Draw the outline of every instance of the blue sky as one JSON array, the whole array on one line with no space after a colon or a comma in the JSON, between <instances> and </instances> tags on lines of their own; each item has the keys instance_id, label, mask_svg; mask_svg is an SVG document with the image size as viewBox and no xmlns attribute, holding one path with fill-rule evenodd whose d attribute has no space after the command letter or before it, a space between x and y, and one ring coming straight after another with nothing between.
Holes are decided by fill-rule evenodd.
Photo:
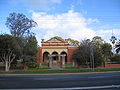
<instances>
[{"instance_id":1,"label":"blue sky","mask_svg":"<svg viewBox=\"0 0 120 90\"><path fill-rule=\"evenodd\" d=\"M39 43L39 45L42 38L47 39L54 36L59 36L63 38L67 38L71 37L71 38L79 40L87 38L91 38L97 35L102 37L104 40L109 41L110 38L112 34L112 29L114 33L114 35L118 38L116 39L120 39L120 0L0 0L0 33L10 33L8 28L5 26L6 18L7 17L10 15L8 14L14 12L18 13L22 13L25 14L28 18L32 19L38 23L38 27L32 29L33 32L36 33L36 36Z\"/></svg>"}]
</instances>

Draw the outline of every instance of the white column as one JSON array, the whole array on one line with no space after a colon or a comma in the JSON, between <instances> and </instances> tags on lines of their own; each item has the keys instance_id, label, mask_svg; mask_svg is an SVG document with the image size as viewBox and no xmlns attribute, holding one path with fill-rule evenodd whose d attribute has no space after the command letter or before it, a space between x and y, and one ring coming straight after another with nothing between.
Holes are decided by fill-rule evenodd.
<instances>
[{"instance_id":1,"label":"white column","mask_svg":"<svg viewBox=\"0 0 120 90\"><path fill-rule=\"evenodd\" d=\"M73 67L75 67L75 62L73 60Z\"/></svg>"},{"instance_id":2,"label":"white column","mask_svg":"<svg viewBox=\"0 0 120 90\"><path fill-rule=\"evenodd\" d=\"M49 67L52 68L52 56L49 56Z\"/></svg>"},{"instance_id":3,"label":"white column","mask_svg":"<svg viewBox=\"0 0 120 90\"><path fill-rule=\"evenodd\" d=\"M62 56L62 68L66 67L65 66L65 56Z\"/></svg>"}]
</instances>

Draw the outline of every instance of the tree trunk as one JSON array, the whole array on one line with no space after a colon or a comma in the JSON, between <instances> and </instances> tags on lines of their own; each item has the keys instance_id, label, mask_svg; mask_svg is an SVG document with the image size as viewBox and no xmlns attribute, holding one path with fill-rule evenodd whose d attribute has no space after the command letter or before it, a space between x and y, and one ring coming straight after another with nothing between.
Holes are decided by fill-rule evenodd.
<instances>
[{"instance_id":1,"label":"tree trunk","mask_svg":"<svg viewBox=\"0 0 120 90\"><path fill-rule=\"evenodd\" d=\"M2 54L0 58L5 64L5 70L6 72L9 71L11 64L15 58L17 56L11 52L13 51L9 52L6 54L7 53ZM11 59L11 57L12 57L12 58Z\"/></svg>"},{"instance_id":2,"label":"tree trunk","mask_svg":"<svg viewBox=\"0 0 120 90\"><path fill-rule=\"evenodd\" d=\"M5 64L5 70L6 72L9 71L8 61L6 61Z\"/></svg>"}]
</instances>

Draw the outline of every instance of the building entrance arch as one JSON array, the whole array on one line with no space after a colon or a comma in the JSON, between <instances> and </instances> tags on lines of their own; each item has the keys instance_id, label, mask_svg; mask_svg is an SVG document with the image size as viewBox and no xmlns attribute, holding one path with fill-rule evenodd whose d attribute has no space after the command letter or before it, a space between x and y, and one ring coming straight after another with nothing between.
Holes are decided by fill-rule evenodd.
<instances>
[{"instance_id":1,"label":"building entrance arch","mask_svg":"<svg viewBox=\"0 0 120 90\"><path fill-rule=\"evenodd\" d=\"M49 56L49 51L48 53L47 51L43 53L43 62L48 62L49 58L48 54Z\"/></svg>"},{"instance_id":2,"label":"building entrance arch","mask_svg":"<svg viewBox=\"0 0 120 90\"><path fill-rule=\"evenodd\" d=\"M48 55L49 57L49 67L51 68L58 69L62 67L65 67L65 56L67 55L63 54L61 55ZM55 56L62 57L62 58L59 63L58 61L53 61L53 59L51 58L55 57L57 57Z\"/></svg>"},{"instance_id":3,"label":"building entrance arch","mask_svg":"<svg viewBox=\"0 0 120 90\"><path fill-rule=\"evenodd\" d=\"M66 55L65 56L65 64L67 61L67 53L63 51L62 53L61 51L61 55ZM62 56L60 57L62 60Z\"/></svg>"},{"instance_id":4,"label":"building entrance arch","mask_svg":"<svg viewBox=\"0 0 120 90\"><path fill-rule=\"evenodd\" d=\"M58 57L58 53L56 51L52 53L53 57L52 58L53 61L57 61L59 58Z\"/></svg>"}]
</instances>

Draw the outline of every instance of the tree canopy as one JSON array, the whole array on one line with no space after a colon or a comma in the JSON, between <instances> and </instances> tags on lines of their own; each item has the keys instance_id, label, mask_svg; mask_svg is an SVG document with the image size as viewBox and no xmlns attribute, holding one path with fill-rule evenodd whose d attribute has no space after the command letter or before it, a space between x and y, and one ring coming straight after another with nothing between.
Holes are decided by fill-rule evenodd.
<instances>
[{"instance_id":1,"label":"tree canopy","mask_svg":"<svg viewBox=\"0 0 120 90\"><path fill-rule=\"evenodd\" d=\"M6 34L4 35L0 35L0 59L3 63L4 61L5 67L5 71L9 71L11 64L16 57L16 56L20 56L17 54L20 54L20 50L21 52L20 47L15 38L12 36Z\"/></svg>"},{"instance_id":2,"label":"tree canopy","mask_svg":"<svg viewBox=\"0 0 120 90\"><path fill-rule=\"evenodd\" d=\"M24 14L18 13L12 12L14 13L10 13L9 16L10 17L7 17L6 25L10 30L11 34L16 37L22 37L26 35L26 34L30 34L30 30L31 28L36 26L38 24L36 22L32 20L27 18Z\"/></svg>"},{"instance_id":3,"label":"tree canopy","mask_svg":"<svg viewBox=\"0 0 120 90\"><path fill-rule=\"evenodd\" d=\"M109 57L111 52L111 45L108 43L104 42L101 37L97 36L98 37L94 37L92 41L88 39L84 40L83 39L80 43L79 49L76 50L73 55L73 60L79 65L86 65L90 67L91 67L91 63L93 63L92 59L94 59L94 63L95 67L96 67L102 64L107 60L108 60Z\"/></svg>"},{"instance_id":4,"label":"tree canopy","mask_svg":"<svg viewBox=\"0 0 120 90\"><path fill-rule=\"evenodd\" d=\"M38 24L36 22L32 20L27 18L24 14L18 13L12 12L14 13L10 13L9 17L7 17L6 26L10 29L11 35L6 34L0 35L0 60L5 63L6 68L6 72L7 70L8 72L12 62L13 63L15 64L13 65L17 64L15 63L18 59L19 60L23 61L24 64L26 64L26 61L30 61L33 60L35 62L37 55L37 41L34 33L32 33L30 29L33 27L34 27Z\"/></svg>"},{"instance_id":5,"label":"tree canopy","mask_svg":"<svg viewBox=\"0 0 120 90\"><path fill-rule=\"evenodd\" d=\"M90 50L89 52L90 46L90 42L87 40L82 40L78 49L74 52L73 56L73 60L79 65L85 65L89 63L90 61L90 52L89 54Z\"/></svg>"},{"instance_id":6,"label":"tree canopy","mask_svg":"<svg viewBox=\"0 0 120 90\"><path fill-rule=\"evenodd\" d=\"M37 41L35 36L31 35L27 37L26 37L24 41L26 42L24 42L23 51L23 59L24 61L35 60L37 55Z\"/></svg>"}]
</instances>

